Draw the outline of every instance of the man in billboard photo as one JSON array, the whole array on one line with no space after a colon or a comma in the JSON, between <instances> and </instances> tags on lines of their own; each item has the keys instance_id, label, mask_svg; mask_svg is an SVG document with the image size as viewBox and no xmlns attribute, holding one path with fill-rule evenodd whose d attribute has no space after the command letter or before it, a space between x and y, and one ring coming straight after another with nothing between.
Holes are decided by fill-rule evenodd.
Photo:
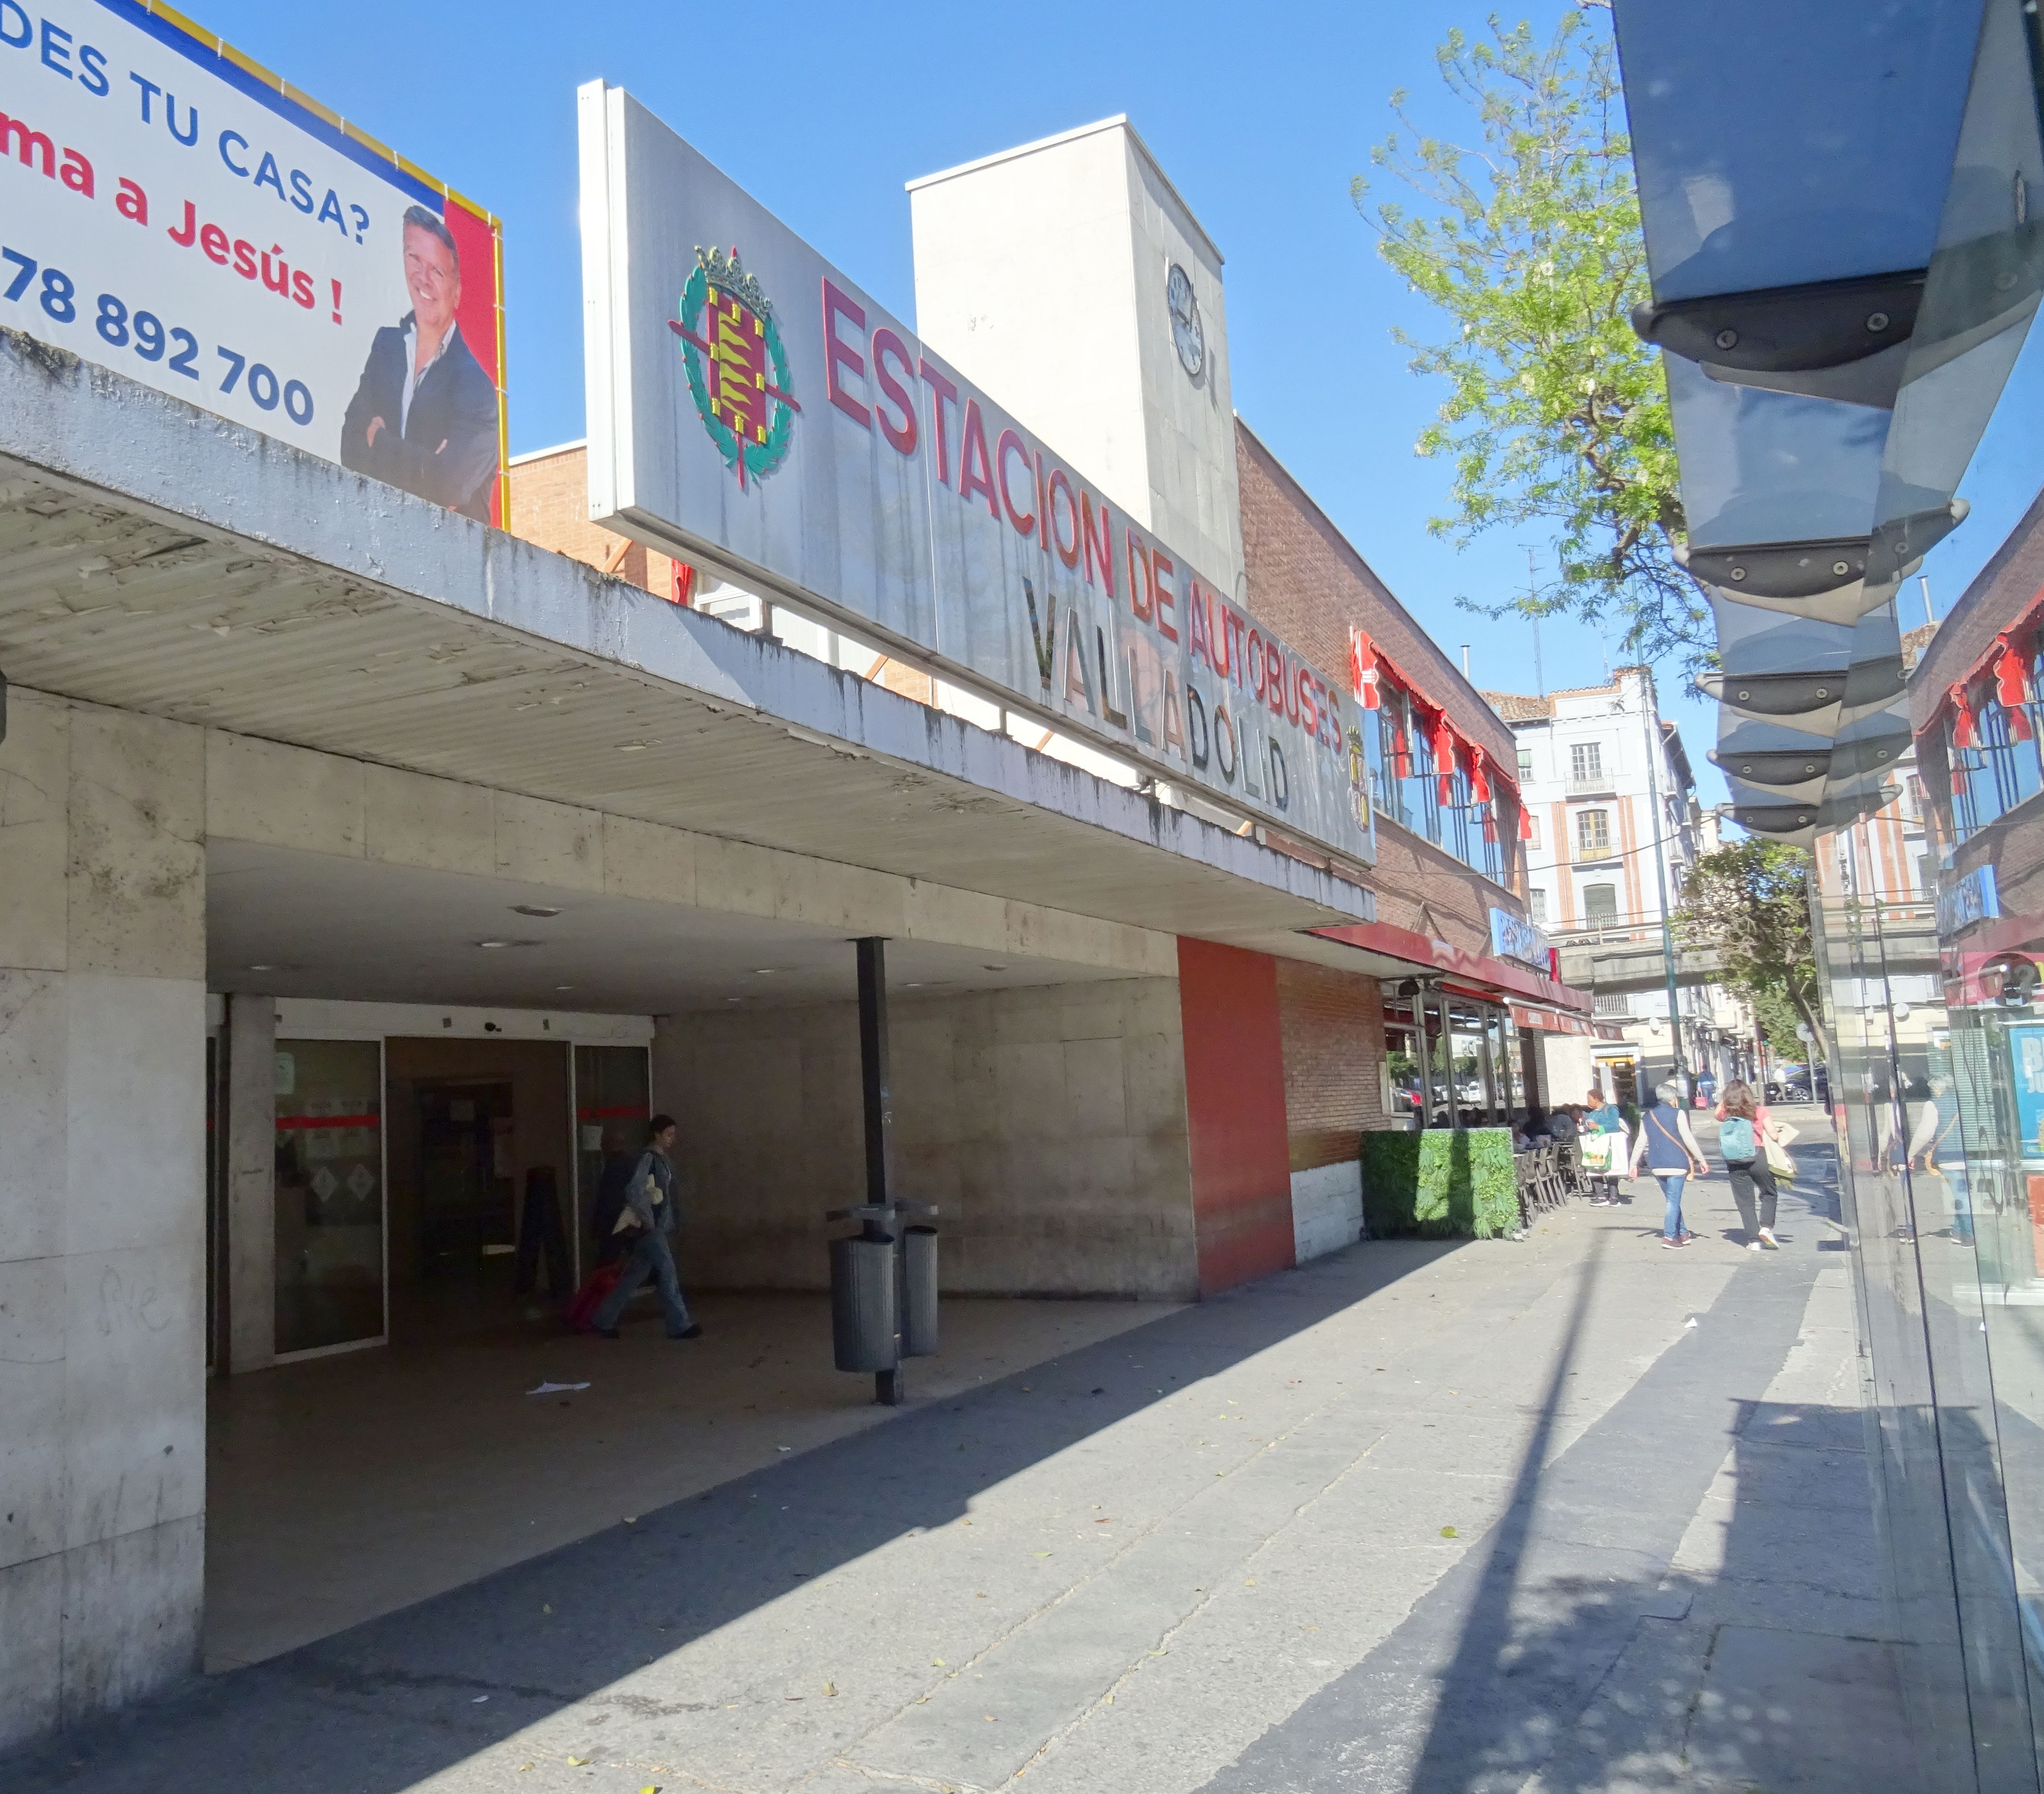
<instances>
[{"instance_id":1,"label":"man in billboard photo","mask_svg":"<svg viewBox=\"0 0 2044 1794\"><path fill-rule=\"evenodd\" d=\"M455 240L442 217L417 204L404 213L402 232L405 282L413 309L398 325L378 328L344 422L340 454L343 465L486 522L499 458L498 408L494 386L461 336L456 319L461 294L461 271Z\"/></svg>"}]
</instances>

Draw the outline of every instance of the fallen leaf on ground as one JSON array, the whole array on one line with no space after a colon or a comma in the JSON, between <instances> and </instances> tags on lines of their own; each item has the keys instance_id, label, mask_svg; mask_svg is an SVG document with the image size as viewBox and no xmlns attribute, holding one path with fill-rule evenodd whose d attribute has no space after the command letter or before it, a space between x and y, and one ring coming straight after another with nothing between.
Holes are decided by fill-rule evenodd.
<instances>
[{"instance_id":1,"label":"fallen leaf on ground","mask_svg":"<svg viewBox=\"0 0 2044 1794\"><path fill-rule=\"evenodd\" d=\"M1032 1553L1032 1556L1039 1558L1047 1558L1053 1555L1051 1552L1046 1550Z\"/></svg>"},{"instance_id":2,"label":"fallen leaf on ground","mask_svg":"<svg viewBox=\"0 0 2044 1794\"><path fill-rule=\"evenodd\" d=\"M565 1760L569 1766L586 1766L590 1760L587 1758L570 1756Z\"/></svg>"},{"instance_id":3,"label":"fallen leaf on ground","mask_svg":"<svg viewBox=\"0 0 2044 1794\"><path fill-rule=\"evenodd\" d=\"M1447 1539L1454 1539L1458 1537L1458 1529L1451 1525L1443 1527L1440 1530L1440 1536Z\"/></svg>"},{"instance_id":4,"label":"fallen leaf on ground","mask_svg":"<svg viewBox=\"0 0 2044 1794\"><path fill-rule=\"evenodd\" d=\"M553 1611L550 1604L543 1604L543 1613L550 1615Z\"/></svg>"},{"instance_id":5,"label":"fallen leaf on ground","mask_svg":"<svg viewBox=\"0 0 2044 1794\"><path fill-rule=\"evenodd\" d=\"M1249 1587L1254 1587L1257 1585L1255 1578L1245 1579L1244 1585Z\"/></svg>"},{"instance_id":6,"label":"fallen leaf on ground","mask_svg":"<svg viewBox=\"0 0 2044 1794\"><path fill-rule=\"evenodd\" d=\"M838 1692L835 1686L834 1682L828 1682L824 1686L823 1693L828 1696L836 1696Z\"/></svg>"},{"instance_id":7,"label":"fallen leaf on ground","mask_svg":"<svg viewBox=\"0 0 2044 1794\"><path fill-rule=\"evenodd\" d=\"M933 1658L932 1661L932 1666L940 1667L946 1667L945 1660L939 1658Z\"/></svg>"}]
</instances>

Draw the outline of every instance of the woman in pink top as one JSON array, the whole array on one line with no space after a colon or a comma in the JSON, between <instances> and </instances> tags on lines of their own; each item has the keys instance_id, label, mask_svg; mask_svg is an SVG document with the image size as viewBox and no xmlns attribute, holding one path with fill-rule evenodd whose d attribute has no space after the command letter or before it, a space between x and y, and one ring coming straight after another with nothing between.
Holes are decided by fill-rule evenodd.
<instances>
[{"instance_id":1,"label":"woman in pink top","mask_svg":"<svg viewBox=\"0 0 2044 1794\"><path fill-rule=\"evenodd\" d=\"M1720 1125L1719 1147L1750 1250L1779 1250L1773 1231L1779 1192L1765 1152L1773 1127L1769 1112L1750 1085L1736 1080L1727 1085L1716 1112Z\"/></svg>"}]
</instances>

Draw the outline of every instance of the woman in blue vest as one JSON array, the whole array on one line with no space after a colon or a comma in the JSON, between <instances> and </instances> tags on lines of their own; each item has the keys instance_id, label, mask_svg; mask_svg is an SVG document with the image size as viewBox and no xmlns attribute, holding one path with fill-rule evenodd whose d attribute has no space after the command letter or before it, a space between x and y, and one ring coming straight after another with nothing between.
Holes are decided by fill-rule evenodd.
<instances>
[{"instance_id":1,"label":"woman in blue vest","mask_svg":"<svg viewBox=\"0 0 2044 1794\"><path fill-rule=\"evenodd\" d=\"M1654 1104L1644 1111L1631 1156L1631 1174L1637 1177L1643 1163L1662 1183L1666 1206L1662 1245L1669 1249L1687 1247L1693 1236L1682 1226L1681 1198L1686 1177L1705 1175L1708 1168L1697 1146L1684 1105L1685 1093L1682 1083L1671 1078L1655 1088Z\"/></svg>"}]
</instances>

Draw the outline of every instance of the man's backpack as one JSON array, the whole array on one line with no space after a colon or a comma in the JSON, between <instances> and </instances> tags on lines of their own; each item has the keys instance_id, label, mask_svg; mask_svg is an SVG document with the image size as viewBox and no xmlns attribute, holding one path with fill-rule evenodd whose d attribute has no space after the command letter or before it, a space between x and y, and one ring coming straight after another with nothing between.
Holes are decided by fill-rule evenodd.
<instances>
[{"instance_id":1,"label":"man's backpack","mask_svg":"<svg viewBox=\"0 0 2044 1794\"><path fill-rule=\"evenodd\" d=\"M1727 1162L1750 1162L1756 1155L1756 1143L1754 1124L1750 1118L1728 1116L1721 1124L1719 1141L1720 1152Z\"/></svg>"}]
</instances>

